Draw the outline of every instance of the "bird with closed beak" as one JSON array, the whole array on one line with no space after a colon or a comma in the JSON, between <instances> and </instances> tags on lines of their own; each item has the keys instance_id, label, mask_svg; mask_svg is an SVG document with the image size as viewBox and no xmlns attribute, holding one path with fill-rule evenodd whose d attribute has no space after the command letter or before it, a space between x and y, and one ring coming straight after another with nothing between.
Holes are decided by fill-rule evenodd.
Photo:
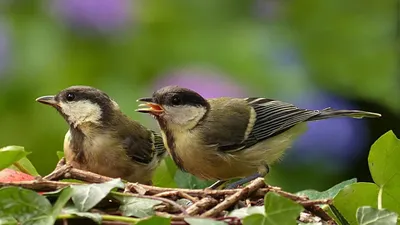
<instances>
[{"instance_id":1,"label":"bird with closed beak","mask_svg":"<svg viewBox=\"0 0 400 225\"><path fill-rule=\"evenodd\" d=\"M37 98L36 101L54 107L63 117L69 125L69 129L65 136L64 143L64 152L66 163L75 168L93 172L102 175L115 178L120 178L132 182L137 182L145 184L151 184L152 174L155 169L166 154L166 150L163 144L162 137L155 132L148 129L137 122L132 120L122 113L117 103L113 100L104 92L95 88L87 86L73 86L60 91L56 96L45 96Z\"/></svg>"},{"instance_id":2,"label":"bird with closed beak","mask_svg":"<svg viewBox=\"0 0 400 225\"><path fill-rule=\"evenodd\" d=\"M136 111L151 114L157 121L161 129L165 146L179 168L203 179L210 180L219 180L210 188L215 188L234 178L243 178L227 187L233 188L246 183L258 177L265 176L269 170L269 165L280 159L285 151L299 135L306 131L306 122L341 117L361 118L367 117L373 118L382 116L377 113L355 110L336 110L329 108L318 110L301 109L289 103L271 99L254 97L248 98L236 98L226 97L206 99L195 91L177 86L167 86L154 92L152 97L137 99L142 103Z\"/></svg>"}]
</instances>

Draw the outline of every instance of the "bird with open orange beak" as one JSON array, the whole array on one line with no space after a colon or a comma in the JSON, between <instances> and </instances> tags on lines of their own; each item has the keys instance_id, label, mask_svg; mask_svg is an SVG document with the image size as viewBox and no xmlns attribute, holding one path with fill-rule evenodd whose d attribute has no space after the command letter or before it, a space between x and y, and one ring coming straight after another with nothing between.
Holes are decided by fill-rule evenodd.
<instances>
[{"instance_id":1,"label":"bird with open orange beak","mask_svg":"<svg viewBox=\"0 0 400 225\"><path fill-rule=\"evenodd\" d=\"M367 117L374 118L382 116L377 113L355 110L336 110L329 108L318 110L301 109L291 104L276 100L256 97L244 98L233 98L227 97L206 99L193 90L176 86L168 86L154 92L152 98L142 98L138 100L145 103L140 105L148 108L139 108L137 112L149 113L157 120L162 132L163 141L168 151L179 168L203 179L210 180L220 180L211 187L217 187L226 181L235 178L244 178L235 183L231 184L228 188L236 187L256 178L267 174L270 165L280 159L285 151L297 137L306 131L308 121L312 121L342 117L362 118Z\"/></svg>"}]
</instances>

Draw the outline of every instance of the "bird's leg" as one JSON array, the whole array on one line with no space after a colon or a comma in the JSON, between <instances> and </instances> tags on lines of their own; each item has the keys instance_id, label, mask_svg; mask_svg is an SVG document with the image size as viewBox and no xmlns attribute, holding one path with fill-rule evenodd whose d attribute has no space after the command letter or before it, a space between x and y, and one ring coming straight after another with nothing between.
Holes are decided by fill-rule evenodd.
<instances>
[{"instance_id":1,"label":"bird's leg","mask_svg":"<svg viewBox=\"0 0 400 225\"><path fill-rule=\"evenodd\" d=\"M227 182L226 180L219 180L217 181L207 188L212 189L216 189Z\"/></svg>"},{"instance_id":2,"label":"bird's leg","mask_svg":"<svg viewBox=\"0 0 400 225\"><path fill-rule=\"evenodd\" d=\"M263 177L268 174L269 170L269 167L266 163L265 168L265 169L261 171L247 177L241 179L228 185L225 189L234 189L255 179L261 177Z\"/></svg>"}]
</instances>

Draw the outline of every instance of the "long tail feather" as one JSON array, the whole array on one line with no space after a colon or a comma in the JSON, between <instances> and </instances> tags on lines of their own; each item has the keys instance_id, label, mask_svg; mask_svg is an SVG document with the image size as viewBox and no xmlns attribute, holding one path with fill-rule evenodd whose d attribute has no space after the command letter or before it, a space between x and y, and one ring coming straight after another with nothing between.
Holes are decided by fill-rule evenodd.
<instances>
[{"instance_id":1,"label":"long tail feather","mask_svg":"<svg viewBox=\"0 0 400 225\"><path fill-rule=\"evenodd\" d=\"M308 121L322 120L325 119L339 117L349 117L359 119L366 117L367 118L374 118L381 117L381 114L377 113L364 111L356 110L336 110L329 108L327 108L320 111L320 114L314 116L308 119Z\"/></svg>"}]
</instances>

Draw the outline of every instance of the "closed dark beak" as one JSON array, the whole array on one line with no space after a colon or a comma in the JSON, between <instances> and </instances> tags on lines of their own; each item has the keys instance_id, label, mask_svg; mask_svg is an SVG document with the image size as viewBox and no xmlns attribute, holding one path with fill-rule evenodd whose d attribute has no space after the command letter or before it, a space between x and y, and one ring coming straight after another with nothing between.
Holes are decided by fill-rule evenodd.
<instances>
[{"instance_id":1,"label":"closed dark beak","mask_svg":"<svg viewBox=\"0 0 400 225\"><path fill-rule=\"evenodd\" d=\"M57 106L58 104L59 103L55 100L55 96L44 96L37 98L36 101L41 103L53 106Z\"/></svg>"}]
</instances>

